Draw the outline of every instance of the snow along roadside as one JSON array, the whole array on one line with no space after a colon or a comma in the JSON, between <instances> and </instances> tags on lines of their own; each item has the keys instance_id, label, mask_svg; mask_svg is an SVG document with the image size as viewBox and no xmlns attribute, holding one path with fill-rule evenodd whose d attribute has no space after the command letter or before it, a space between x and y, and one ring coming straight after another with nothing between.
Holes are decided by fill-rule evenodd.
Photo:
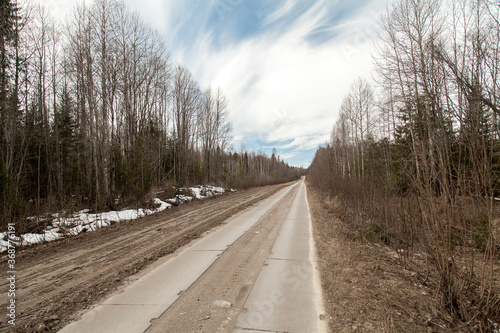
<instances>
[{"instance_id":1,"label":"snow along roadside","mask_svg":"<svg viewBox=\"0 0 500 333\"><path fill-rule=\"evenodd\" d=\"M180 205L193 200L193 197L180 194L174 198L163 201L158 198L153 199L154 204L160 206L155 209L130 209L118 211L112 211L93 214L87 209L82 210L69 217L61 217L59 213L52 214L53 219L52 224L46 227L42 233L28 233L17 236L10 235L10 239L17 246L30 246L36 244L47 242L62 238L68 235L77 235L82 232L94 231L101 228L107 227L114 223L127 220L133 220L157 213L170 208L174 205ZM221 187L207 186L197 186L189 188L182 188L181 191L189 191L195 195L196 199L201 200L210 197L223 194L227 191L234 192L233 188L228 190ZM9 237L7 231L0 233L0 253L7 251L8 242L7 238ZM27 219L35 219L38 217L31 217Z\"/></svg>"}]
</instances>

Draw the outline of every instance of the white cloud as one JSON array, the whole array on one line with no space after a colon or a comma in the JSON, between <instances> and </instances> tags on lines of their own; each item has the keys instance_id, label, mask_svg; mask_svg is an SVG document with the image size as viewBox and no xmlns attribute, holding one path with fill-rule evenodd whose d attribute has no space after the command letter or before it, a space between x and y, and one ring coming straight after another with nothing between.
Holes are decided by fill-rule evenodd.
<instances>
[{"instance_id":1,"label":"white cloud","mask_svg":"<svg viewBox=\"0 0 500 333\"><path fill-rule=\"evenodd\" d=\"M73 11L76 7L77 4L82 4L84 0L36 0L33 2L43 5L46 9L48 13L57 20L62 23L68 18L72 16ZM88 5L93 4L94 0L87 0L84 2Z\"/></svg>"},{"instance_id":2,"label":"white cloud","mask_svg":"<svg viewBox=\"0 0 500 333\"><path fill-rule=\"evenodd\" d=\"M166 29L173 29L173 33L178 33L175 26L172 26L173 18L175 15L179 15L181 8L175 5L175 1L151 0L145 0L137 1L125 0L126 4L131 10L139 12L142 18L150 25L160 32L169 31ZM167 42L171 42L168 39Z\"/></svg>"},{"instance_id":3,"label":"white cloud","mask_svg":"<svg viewBox=\"0 0 500 333\"><path fill-rule=\"evenodd\" d=\"M335 38L318 44L307 42L308 36L319 29L325 24L327 12L321 1L299 17L284 31L269 31L234 45L229 45L220 49L214 49L211 34L200 35L195 52L185 51L184 58L188 66L203 85L220 86L229 99L234 132L238 139L253 138L264 147L266 142L289 142L276 148L300 151L311 149L327 141L343 96L352 80L359 76L370 76L372 62L370 53L373 48L373 20L362 17L367 14L360 10L357 16L349 18L335 27L336 33ZM287 2L285 6L271 15L270 20L274 20L290 11L293 2ZM371 31L360 23L364 22L370 26ZM285 156L293 156L293 152L287 152Z\"/></svg>"},{"instance_id":4,"label":"white cloud","mask_svg":"<svg viewBox=\"0 0 500 333\"><path fill-rule=\"evenodd\" d=\"M264 21L265 24L270 24L277 21L278 20L290 13L297 3L297 0L287 0L285 4L267 17Z\"/></svg>"}]
</instances>

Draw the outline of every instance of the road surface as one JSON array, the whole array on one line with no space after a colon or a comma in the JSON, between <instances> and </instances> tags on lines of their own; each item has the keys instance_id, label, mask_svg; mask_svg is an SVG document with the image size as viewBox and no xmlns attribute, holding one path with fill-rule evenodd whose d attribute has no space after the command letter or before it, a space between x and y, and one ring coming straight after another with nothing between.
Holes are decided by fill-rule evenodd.
<instances>
[{"instance_id":1,"label":"road surface","mask_svg":"<svg viewBox=\"0 0 500 333\"><path fill-rule=\"evenodd\" d=\"M130 285L119 294L113 296L97 307L83 315L82 319L67 326L60 332L196 332L326 332L326 324L319 318L323 313L321 292L314 258L315 254L304 182L299 183L285 188L251 208L231 218L224 226L213 231L184 249L175 256Z\"/></svg>"},{"instance_id":2,"label":"road surface","mask_svg":"<svg viewBox=\"0 0 500 333\"><path fill-rule=\"evenodd\" d=\"M327 332L326 323L319 319L323 312L323 306L320 282L315 259L315 251L305 185L301 181L300 186L269 256L244 306L245 310L238 318L236 332L320 332Z\"/></svg>"}]
</instances>

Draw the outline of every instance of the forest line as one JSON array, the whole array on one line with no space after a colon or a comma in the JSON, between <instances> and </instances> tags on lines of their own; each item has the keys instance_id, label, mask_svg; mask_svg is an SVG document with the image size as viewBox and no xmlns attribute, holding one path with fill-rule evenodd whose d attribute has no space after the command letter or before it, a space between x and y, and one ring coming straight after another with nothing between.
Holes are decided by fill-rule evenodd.
<instances>
[{"instance_id":1,"label":"forest line","mask_svg":"<svg viewBox=\"0 0 500 333\"><path fill-rule=\"evenodd\" d=\"M97 0L91 5L79 4L65 23L57 22L43 6L11 0L0 2L0 151L0 189L1 225L20 221L27 216L70 206L92 206L98 209L113 208L117 201L140 200L154 188L201 184L246 187L297 179L304 171L290 166L275 154L268 156L262 152L235 151L231 146L231 127L228 100L220 89L202 88L187 67L172 62L171 55L159 32L154 30L136 13L131 11L120 0Z\"/></svg>"}]
</instances>

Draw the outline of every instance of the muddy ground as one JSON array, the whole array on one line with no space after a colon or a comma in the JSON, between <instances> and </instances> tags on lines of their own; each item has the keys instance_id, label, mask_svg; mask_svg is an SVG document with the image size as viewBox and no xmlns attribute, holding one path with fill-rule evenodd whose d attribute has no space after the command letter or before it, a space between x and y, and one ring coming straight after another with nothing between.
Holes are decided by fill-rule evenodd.
<instances>
[{"instance_id":1,"label":"muddy ground","mask_svg":"<svg viewBox=\"0 0 500 333\"><path fill-rule=\"evenodd\" d=\"M32 247L17 249L16 258L16 327L9 325L5 314L1 317L0 332L55 332L78 318L86 310L101 302L148 270L160 258L164 258L182 246L199 237L205 232L225 222L227 218L253 205L276 192L286 185L277 185L250 189L188 204L137 220L121 222L100 230ZM7 293L9 288L7 279L0 279L0 308L6 309L8 300ZM0 263L0 271L7 272L6 255L2 255Z\"/></svg>"}]
</instances>

